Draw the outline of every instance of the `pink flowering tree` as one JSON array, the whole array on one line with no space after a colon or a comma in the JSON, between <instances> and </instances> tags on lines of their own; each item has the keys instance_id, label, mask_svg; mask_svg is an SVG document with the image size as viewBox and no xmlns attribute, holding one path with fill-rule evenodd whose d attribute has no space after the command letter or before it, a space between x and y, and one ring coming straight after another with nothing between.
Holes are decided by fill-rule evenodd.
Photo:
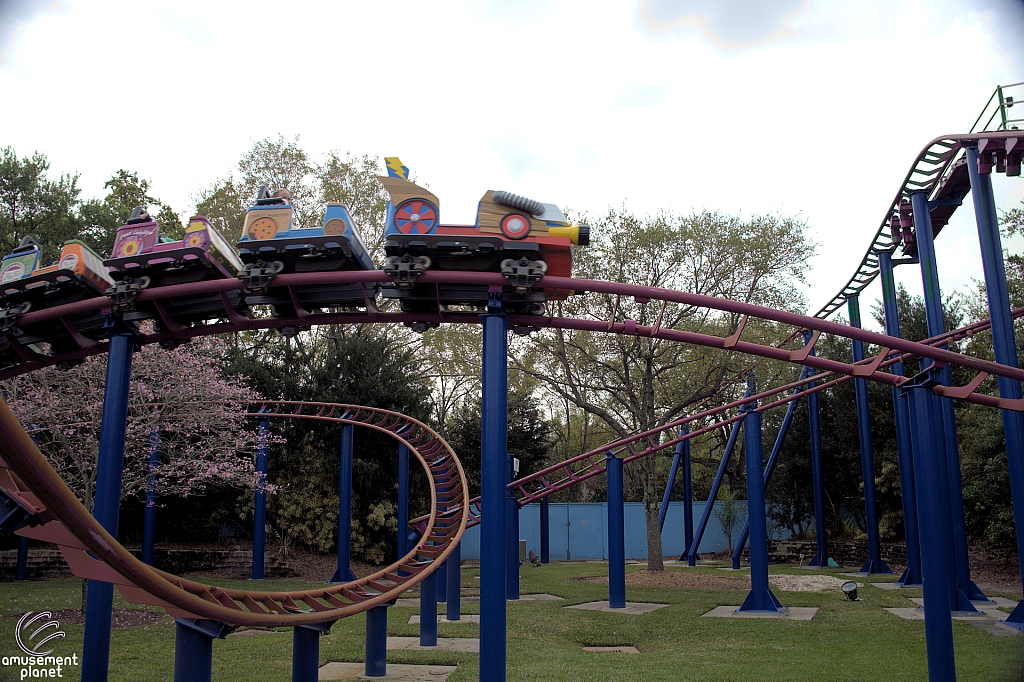
<instances>
[{"instance_id":1,"label":"pink flowering tree","mask_svg":"<svg viewBox=\"0 0 1024 682\"><path fill-rule=\"evenodd\" d=\"M204 337L171 351L148 345L134 355L121 496L145 496L151 432L159 428L161 459L156 471L158 496L190 496L218 486L254 487L257 482L253 456L256 442L255 424L243 416L247 405L260 397L237 377L224 377L219 366L226 350L225 342L217 337ZM0 383L0 390L19 420L31 433L50 463L91 512L93 506L107 356L88 358L83 364L67 371L47 368Z\"/></svg>"}]
</instances>

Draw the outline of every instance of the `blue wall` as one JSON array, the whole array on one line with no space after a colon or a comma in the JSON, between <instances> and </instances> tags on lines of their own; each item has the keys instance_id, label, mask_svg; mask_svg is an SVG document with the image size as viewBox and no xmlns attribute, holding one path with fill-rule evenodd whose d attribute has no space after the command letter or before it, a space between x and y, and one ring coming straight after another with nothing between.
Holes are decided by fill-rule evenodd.
<instances>
[{"instance_id":1,"label":"blue wall","mask_svg":"<svg viewBox=\"0 0 1024 682\"><path fill-rule=\"evenodd\" d=\"M550 560L607 560L608 556L606 535L607 511L605 503L550 503ZM646 529L642 503L625 503L625 553L627 558L647 559ZM667 558L678 558L685 550L683 526L683 502L670 502L662 536L663 555ZM527 551L532 549L540 553L540 504L534 503L523 507L520 512L520 539L526 540ZM728 548L728 542L717 518L712 513L699 548L699 553L719 551ZM462 558L466 560L479 560L480 525L468 529L462 540ZM706 502L693 502L694 526L698 524ZM739 522L732 535L735 543L745 519L745 504Z\"/></svg>"}]
</instances>

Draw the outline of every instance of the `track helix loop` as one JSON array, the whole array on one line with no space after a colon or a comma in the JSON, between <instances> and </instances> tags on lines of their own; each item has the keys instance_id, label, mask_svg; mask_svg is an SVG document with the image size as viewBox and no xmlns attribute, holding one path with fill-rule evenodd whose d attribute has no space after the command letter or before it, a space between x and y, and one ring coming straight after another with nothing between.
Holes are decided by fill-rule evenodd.
<instances>
[{"instance_id":1,"label":"track helix loop","mask_svg":"<svg viewBox=\"0 0 1024 682\"><path fill-rule=\"evenodd\" d=\"M262 402L247 416L263 418L298 418L359 425L389 434L405 443L422 466L430 482L431 510L415 548L395 563L371 575L346 583L297 591L273 592L219 588L178 577L143 564L116 541L90 514L45 459L5 403L0 398L0 488L8 505L15 504L30 520L15 533L58 545L75 576L116 584L127 601L163 607L172 616L217 620L234 626L292 626L333 621L389 602L427 577L442 563L462 537L468 518L468 492L463 469L451 447L428 426L412 418L393 412L368 407L323 403L289 402Z\"/></svg>"}]
</instances>

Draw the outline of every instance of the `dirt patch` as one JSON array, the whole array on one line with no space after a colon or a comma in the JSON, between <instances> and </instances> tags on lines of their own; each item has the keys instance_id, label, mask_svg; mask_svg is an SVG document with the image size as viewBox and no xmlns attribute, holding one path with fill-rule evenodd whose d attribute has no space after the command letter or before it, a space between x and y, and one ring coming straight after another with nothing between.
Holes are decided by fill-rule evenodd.
<instances>
[{"instance_id":1,"label":"dirt patch","mask_svg":"<svg viewBox=\"0 0 1024 682\"><path fill-rule=\"evenodd\" d=\"M826 575L812 575L773 575L769 577L771 587L784 591L811 592L822 592L836 590L849 579ZM863 583L857 583L859 587L863 587Z\"/></svg>"},{"instance_id":2,"label":"dirt patch","mask_svg":"<svg viewBox=\"0 0 1024 682\"><path fill-rule=\"evenodd\" d=\"M112 628L126 628L152 625L167 617L166 613L148 611L137 609L116 609L112 610ZM52 611L52 618L62 625L72 624L81 625L85 623L85 615L78 609Z\"/></svg>"},{"instance_id":3,"label":"dirt patch","mask_svg":"<svg viewBox=\"0 0 1024 682\"><path fill-rule=\"evenodd\" d=\"M626 574L626 585L632 587L683 588L720 590L736 590L749 589L750 583L748 577L740 576L702 574L693 572L639 570ZM599 584L608 584L608 576L592 576L574 579Z\"/></svg>"}]
</instances>

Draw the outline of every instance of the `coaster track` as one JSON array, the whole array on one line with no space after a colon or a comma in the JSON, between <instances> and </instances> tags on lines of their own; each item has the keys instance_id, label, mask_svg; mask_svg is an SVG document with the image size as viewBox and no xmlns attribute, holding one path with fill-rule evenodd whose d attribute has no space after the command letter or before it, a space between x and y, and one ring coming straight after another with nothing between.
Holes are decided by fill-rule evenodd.
<instances>
[{"instance_id":1,"label":"coaster track","mask_svg":"<svg viewBox=\"0 0 1024 682\"><path fill-rule=\"evenodd\" d=\"M28 525L16 531L18 535L57 544L75 576L116 584L126 601L162 607L172 616L216 620L235 626L296 626L334 621L388 603L432 573L445 560L463 536L468 520L468 492L462 466L449 445L432 429L418 420L390 411L351 405L295 402L264 403L259 411L246 415L261 418L299 418L362 426L387 434L403 442L422 465L430 484L431 508L421 538L409 553L385 569L357 580L321 588L282 592L230 589L199 583L154 569L133 556L100 525L55 472L6 405L0 399L0 488L5 494L6 519L19 514Z\"/></svg>"}]
</instances>

